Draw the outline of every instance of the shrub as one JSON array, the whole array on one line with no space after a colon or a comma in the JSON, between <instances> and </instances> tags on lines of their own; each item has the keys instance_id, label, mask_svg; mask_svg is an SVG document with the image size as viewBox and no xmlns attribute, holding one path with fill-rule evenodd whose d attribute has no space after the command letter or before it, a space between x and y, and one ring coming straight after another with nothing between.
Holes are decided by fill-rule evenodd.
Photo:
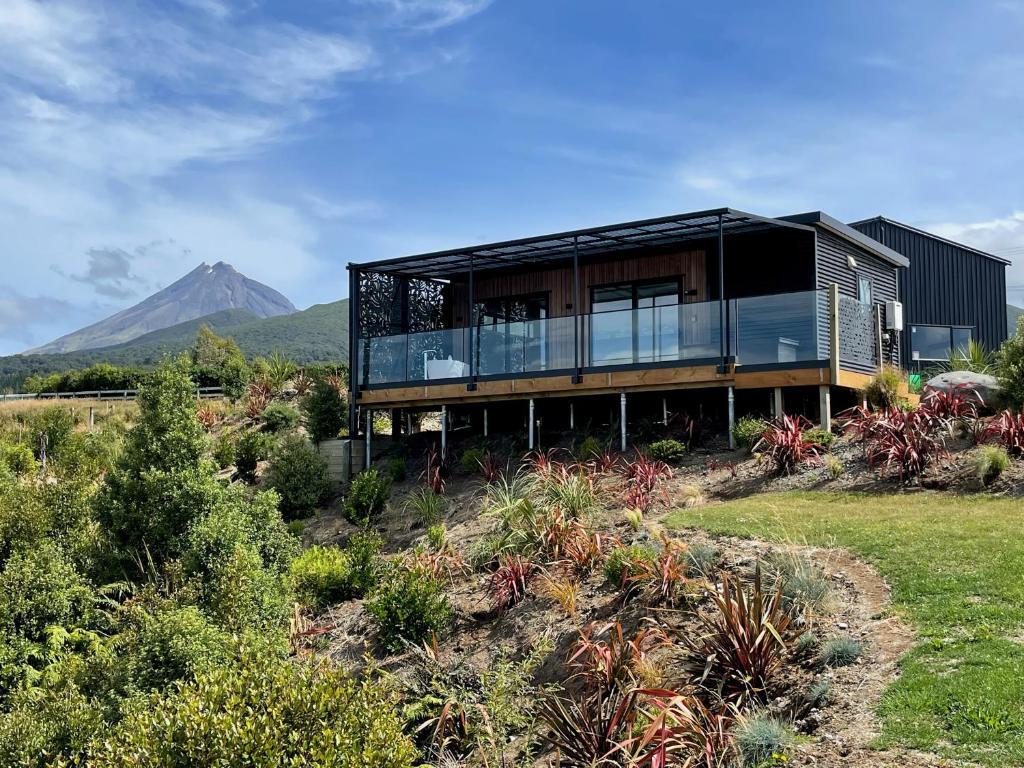
<instances>
[{"instance_id":1,"label":"shrub","mask_svg":"<svg viewBox=\"0 0 1024 768\"><path fill-rule=\"evenodd\" d=\"M380 768L410 768L417 762L416 750L404 732L391 691L375 674L353 676L324 662L293 661L247 651L239 662L200 675L194 682L151 698L146 707L133 710L95 749L88 764L101 768L185 765L243 765L259 768L299 764L311 768L354 768L365 765Z\"/></svg>"},{"instance_id":2,"label":"shrub","mask_svg":"<svg viewBox=\"0 0 1024 768\"><path fill-rule=\"evenodd\" d=\"M145 692L159 690L178 680L191 680L198 674L211 670L229 659L230 636L212 625L207 617L195 606L178 606L168 601L151 612L137 611L131 621L136 625L126 633L124 661L132 687Z\"/></svg>"},{"instance_id":3,"label":"shrub","mask_svg":"<svg viewBox=\"0 0 1024 768\"><path fill-rule=\"evenodd\" d=\"M417 515L421 523L428 527L435 525L444 519L447 505L445 497L435 492L429 487L424 486L415 490L410 494L405 503L405 508Z\"/></svg>"},{"instance_id":4,"label":"shrub","mask_svg":"<svg viewBox=\"0 0 1024 768\"><path fill-rule=\"evenodd\" d=\"M363 526L367 526L385 510L387 501L390 495L390 483L379 475L374 468L361 473L354 478L350 485L349 491L343 505L343 512L346 519L355 524Z\"/></svg>"},{"instance_id":5,"label":"shrub","mask_svg":"<svg viewBox=\"0 0 1024 768\"><path fill-rule=\"evenodd\" d=\"M349 560L350 572L350 587L354 596L362 597L369 593L377 583L383 568L383 561L381 555L383 547L383 541L378 533L370 531L361 531L351 535L347 541L344 550Z\"/></svg>"},{"instance_id":6,"label":"shrub","mask_svg":"<svg viewBox=\"0 0 1024 768\"><path fill-rule=\"evenodd\" d=\"M279 433L293 430L298 425L300 417L298 410L292 405L286 403L276 402L267 406L263 411L260 417L263 430L272 433Z\"/></svg>"},{"instance_id":7,"label":"shrub","mask_svg":"<svg viewBox=\"0 0 1024 768\"><path fill-rule=\"evenodd\" d=\"M88 696L71 682L58 688L31 687L14 694L9 710L0 714L0 765L22 768L42 768L57 765L85 765L85 753L94 736L105 728L102 705L93 697Z\"/></svg>"},{"instance_id":8,"label":"shrub","mask_svg":"<svg viewBox=\"0 0 1024 768\"><path fill-rule=\"evenodd\" d=\"M45 434L46 442L46 452L48 457L54 457L59 455L61 447L73 432L75 424L73 415L67 407L54 405L47 407L33 414L29 419L28 432L32 441L32 448L37 458L41 457L40 450L41 446L40 436Z\"/></svg>"},{"instance_id":9,"label":"shrub","mask_svg":"<svg viewBox=\"0 0 1024 768\"><path fill-rule=\"evenodd\" d=\"M754 446L752 450L760 454L767 462L766 466L770 472L778 475L791 473L802 464L814 463L820 460L820 454L823 450L821 445L809 439L805 430L810 426L810 422L802 416L790 416L785 414L769 423L761 438Z\"/></svg>"},{"instance_id":10,"label":"shrub","mask_svg":"<svg viewBox=\"0 0 1024 768\"><path fill-rule=\"evenodd\" d=\"M863 650L863 644L858 640L847 635L839 635L824 640L819 647L816 659L817 663L826 667L839 667L851 665L859 658Z\"/></svg>"},{"instance_id":11,"label":"shrub","mask_svg":"<svg viewBox=\"0 0 1024 768\"><path fill-rule=\"evenodd\" d=\"M792 740L790 733L785 723L776 717L764 714L757 714L747 717L741 718L733 730L733 736L742 764L745 768L759 768L764 765L773 764L773 760L782 761Z\"/></svg>"},{"instance_id":12,"label":"shrub","mask_svg":"<svg viewBox=\"0 0 1024 768\"><path fill-rule=\"evenodd\" d=\"M534 563L517 553L500 555L498 562L498 567L492 574L488 583L487 590L498 614L502 614L525 597L529 583L536 574L537 569Z\"/></svg>"},{"instance_id":13,"label":"shrub","mask_svg":"<svg viewBox=\"0 0 1024 768\"><path fill-rule=\"evenodd\" d=\"M662 485L664 480L672 477L672 471L664 461L652 459L639 452L634 460L625 462L622 472L625 479L625 491L623 500L627 508L640 510L646 512L653 508L657 498L668 504L668 497Z\"/></svg>"},{"instance_id":14,"label":"shrub","mask_svg":"<svg viewBox=\"0 0 1024 768\"><path fill-rule=\"evenodd\" d=\"M235 447L235 465L240 477L247 482L255 482L258 462L267 458L271 448L272 442L267 435L254 431L247 431L240 436Z\"/></svg>"},{"instance_id":15,"label":"shrub","mask_svg":"<svg viewBox=\"0 0 1024 768\"><path fill-rule=\"evenodd\" d=\"M999 446L982 446L973 457L973 465L974 473L979 483L983 486L987 486L1000 476L1009 466L1010 458L1007 450Z\"/></svg>"},{"instance_id":16,"label":"shrub","mask_svg":"<svg viewBox=\"0 0 1024 768\"><path fill-rule=\"evenodd\" d=\"M484 449L477 447L472 447L465 450L462 454L459 461L461 469L467 473L475 473L478 469L484 457Z\"/></svg>"},{"instance_id":17,"label":"shrub","mask_svg":"<svg viewBox=\"0 0 1024 768\"><path fill-rule=\"evenodd\" d=\"M404 481L407 476L407 468L405 459L397 456L390 457L386 464L386 474L392 482L399 483Z\"/></svg>"},{"instance_id":18,"label":"shrub","mask_svg":"<svg viewBox=\"0 0 1024 768\"><path fill-rule=\"evenodd\" d=\"M309 516L329 492L330 486L327 473L327 462L306 438L298 434L290 434L280 438L271 453L266 477L268 485L280 494L280 510L286 519Z\"/></svg>"},{"instance_id":19,"label":"shrub","mask_svg":"<svg viewBox=\"0 0 1024 768\"><path fill-rule=\"evenodd\" d=\"M1019 458L1024 456L1024 413L1016 413L1009 410L1005 410L992 420L982 432L982 441L998 442L1010 455Z\"/></svg>"},{"instance_id":20,"label":"shrub","mask_svg":"<svg viewBox=\"0 0 1024 768\"><path fill-rule=\"evenodd\" d=\"M745 702L750 700L764 702L770 697L769 687L780 668L792 643L803 631L791 628L792 618L784 606L781 591L769 592L763 589L760 568L757 567L753 584L746 588L735 582L732 576L724 574L719 588L712 586L706 590L711 603L710 611L698 614L699 626L698 631L682 636L682 644L689 654L684 664L694 682L712 688L722 699Z\"/></svg>"},{"instance_id":21,"label":"shrub","mask_svg":"<svg viewBox=\"0 0 1024 768\"><path fill-rule=\"evenodd\" d=\"M4 465L13 475L22 476L34 473L38 467L32 450L23 444L0 444L0 464Z\"/></svg>"},{"instance_id":22,"label":"shrub","mask_svg":"<svg viewBox=\"0 0 1024 768\"><path fill-rule=\"evenodd\" d=\"M420 644L449 625L454 616L443 584L419 570L394 564L388 569L372 592L366 604L366 609L376 622L382 645L390 652L397 652L403 649L406 643Z\"/></svg>"},{"instance_id":23,"label":"shrub","mask_svg":"<svg viewBox=\"0 0 1024 768\"><path fill-rule=\"evenodd\" d=\"M601 456L606 450L604 445L594 436L586 436L579 444L576 449L576 455L579 460L584 461L591 461Z\"/></svg>"},{"instance_id":24,"label":"shrub","mask_svg":"<svg viewBox=\"0 0 1024 768\"><path fill-rule=\"evenodd\" d=\"M830 449L833 444L836 436L829 430L818 427L805 430L804 435L805 440L818 445L825 450Z\"/></svg>"},{"instance_id":25,"label":"shrub","mask_svg":"<svg viewBox=\"0 0 1024 768\"><path fill-rule=\"evenodd\" d=\"M871 406L877 409L887 409L900 407L903 401L899 393L900 388L904 383L904 375L899 369L891 366L886 366L866 385L863 391L863 396Z\"/></svg>"},{"instance_id":26,"label":"shrub","mask_svg":"<svg viewBox=\"0 0 1024 768\"><path fill-rule=\"evenodd\" d=\"M212 456L218 467L223 470L235 463L236 459L236 443L230 434L226 433L221 433L213 442L211 449ZM254 472L255 465L252 466Z\"/></svg>"},{"instance_id":27,"label":"shrub","mask_svg":"<svg viewBox=\"0 0 1024 768\"><path fill-rule=\"evenodd\" d=\"M1019 318L1015 333L1003 343L996 356L996 373L1001 389L1001 397L1007 406L1014 409L1024 408L1024 326Z\"/></svg>"},{"instance_id":28,"label":"shrub","mask_svg":"<svg viewBox=\"0 0 1024 768\"><path fill-rule=\"evenodd\" d=\"M827 473L832 480L836 480L845 472L845 467L841 459L833 455L829 455L824 458L824 463Z\"/></svg>"},{"instance_id":29,"label":"shrub","mask_svg":"<svg viewBox=\"0 0 1024 768\"><path fill-rule=\"evenodd\" d=\"M946 423L923 410L909 411L893 408L877 413L863 428L868 443L867 456L869 467L881 466L890 471L895 469L901 480L919 478L936 459L946 454L944 439Z\"/></svg>"},{"instance_id":30,"label":"shrub","mask_svg":"<svg viewBox=\"0 0 1024 768\"><path fill-rule=\"evenodd\" d=\"M436 551L441 551L447 546L447 532L443 523L432 525L427 529L427 539L432 548Z\"/></svg>"},{"instance_id":31,"label":"shrub","mask_svg":"<svg viewBox=\"0 0 1024 768\"><path fill-rule=\"evenodd\" d=\"M301 407L305 416L306 426L311 438L315 442L336 438L341 430L348 425L348 408L338 389L324 378L319 378L302 401Z\"/></svg>"},{"instance_id":32,"label":"shrub","mask_svg":"<svg viewBox=\"0 0 1024 768\"><path fill-rule=\"evenodd\" d=\"M750 450L761 438L768 426L768 421L759 417L745 416L737 420L733 427L733 438L737 447Z\"/></svg>"},{"instance_id":33,"label":"shrub","mask_svg":"<svg viewBox=\"0 0 1024 768\"><path fill-rule=\"evenodd\" d=\"M647 446L646 451L647 455L654 459L666 462L671 462L679 459L686 453L686 445L678 440L669 438L656 441Z\"/></svg>"},{"instance_id":34,"label":"shrub","mask_svg":"<svg viewBox=\"0 0 1024 768\"><path fill-rule=\"evenodd\" d=\"M314 609L320 609L333 603L341 602L350 595L351 571L351 563L346 553L336 547L314 545L303 552L290 565L288 575L290 585L296 597L302 605Z\"/></svg>"},{"instance_id":35,"label":"shrub","mask_svg":"<svg viewBox=\"0 0 1024 768\"><path fill-rule=\"evenodd\" d=\"M653 567L657 559L657 552L652 547L633 544L626 547L616 547L609 553L604 565L604 574L607 581L617 587L623 587L628 580L641 574Z\"/></svg>"}]
</instances>

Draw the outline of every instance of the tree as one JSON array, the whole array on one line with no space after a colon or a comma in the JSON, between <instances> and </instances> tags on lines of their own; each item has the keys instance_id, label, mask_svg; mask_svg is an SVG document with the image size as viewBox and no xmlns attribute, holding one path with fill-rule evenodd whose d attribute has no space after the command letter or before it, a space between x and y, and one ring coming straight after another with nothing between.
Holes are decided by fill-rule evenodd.
<instances>
[{"instance_id":1,"label":"tree","mask_svg":"<svg viewBox=\"0 0 1024 768\"><path fill-rule=\"evenodd\" d=\"M346 404L337 387L325 378L318 378L308 395L302 400L302 409L305 415L307 428L313 441L316 442L337 437L341 429L347 425L348 413Z\"/></svg>"},{"instance_id":2,"label":"tree","mask_svg":"<svg viewBox=\"0 0 1024 768\"><path fill-rule=\"evenodd\" d=\"M1024 316L1018 319L1018 323L1015 334L1004 342L997 355L997 375L1001 388L1001 396L1007 406L1017 409L1024 407Z\"/></svg>"},{"instance_id":3,"label":"tree","mask_svg":"<svg viewBox=\"0 0 1024 768\"><path fill-rule=\"evenodd\" d=\"M220 337L203 324L199 329L191 351L192 373L198 382L214 382L224 389L225 394L234 399L241 396L251 375L249 367L241 350L232 339Z\"/></svg>"}]
</instances>

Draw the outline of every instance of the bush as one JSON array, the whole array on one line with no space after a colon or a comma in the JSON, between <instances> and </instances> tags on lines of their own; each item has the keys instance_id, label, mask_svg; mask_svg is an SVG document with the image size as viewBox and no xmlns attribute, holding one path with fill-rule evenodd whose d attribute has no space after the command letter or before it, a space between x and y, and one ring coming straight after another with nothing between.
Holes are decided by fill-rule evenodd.
<instances>
[{"instance_id":1,"label":"bush","mask_svg":"<svg viewBox=\"0 0 1024 768\"><path fill-rule=\"evenodd\" d=\"M57 765L84 765L84 754L95 734L100 733L105 725L101 704L81 692L75 685L70 684L55 688L32 687L16 693L9 711L0 713L0 765L22 768L42 768Z\"/></svg>"},{"instance_id":2,"label":"bush","mask_svg":"<svg viewBox=\"0 0 1024 768\"><path fill-rule=\"evenodd\" d=\"M733 427L733 435L734 441L737 447L746 449L750 449L759 441L769 425L767 421L758 417L748 416L744 416L737 421Z\"/></svg>"},{"instance_id":3,"label":"bush","mask_svg":"<svg viewBox=\"0 0 1024 768\"><path fill-rule=\"evenodd\" d=\"M447 546L447 532L443 523L432 525L427 529L427 539L431 546L436 551L442 551Z\"/></svg>"},{"instance_id":4,"label":"bush","mask_svg":"<svg viewBox=\"0 0 1024 768\"><path fill-rule=\"evenodd\" d=\"M601 456L605 451L605 447L595 436L586 436L579 444L576 449L576 455L579 460L583 461L587 461L595 459Z\"/></svg>"},{"instance_id":5,"label":"bush","mask_svg":"<svg viewBox=\"0 0 1024 768\"><path fill-rule=\"evenodd\" d=\"M391 481L397 483L403 482L407 476L407 468L405 459L395 456L388 459L386 466L386 472Z\"/></svg>"},{"instance_id":6,"label":"bush","mask_svg":"<svg viewBox=\"0 0 1024 768\"><path fill-rule=\"evenodd\" d=\"M806 429L809 425L808 420L801 416L790 416L785 414L769 423L760 440L754 445L753 450L766 460L765 467L776 475L789 474L801 465L820 462L821 446L809 438Z\"/></svg>"},{"instance_id":7,"label":"bush","mask_svg":"<svg viewBox=\"0 0 1024 768\"><path fill-rule=\"evenodd\" d=\"M75 424L74 418L70 411L67 407L54 405L46 408L34 414L29 418L28 431L31 441L32 448L37 458L41 458L41 449L40 436L45 434L46 442L46 455L51 458L59 455L61 447L73 432Z\"/></svg>"},{"instance_id":8,"label":"bush","mask_svg":"<svg viewBox=\"0 0 1024 768\"><path fill-rule=\"evenodd\" d=\"M371 594L366 606L367 611L375 620L382 644L389 652L399 652L408 643L419 645L448 626L455 615L448 601L444 585L421 571L400 565L392 565Z\"/></svg>"},{"instance_id":9,"label":"bush","mask_svg":"<svg viewBox=\"0 0 1024 768\"><path fill-rule=\"evenodd\" d=\"M248 652L239 663L212 670L183 687L153 697L145 708L134 710L93 751L89 764L98 768L129 768L183 765L243 765L255 768L301 765L311 768L411 768L416 762L416 749L404 732L391 691L373 674L356 677L325 663L307 663Z\"/></svg>"},{"instance_id":10,"label":"bush","mask_svg":"<svg viewBox=\"0 0 1024 768\"><path fill-rule=\"evenodd\" d=\"M330 489L326 461L306 438L298 434L290 434L281 438L271 452L266 478L268 485L280 495L279 507L286 520L309 516L325 497Z\"/></svg>"},{"instance_id":11,"label":"bush","mask_svg":"<svg viewBox=\"0 0 1024 768\"><path fill-rule=\"evenodd\" d=\"M10 472L17 476L22 476L34 473L39 468L32 450L23 444L0 444L0 464L4 465Z\"/></svg>"},{"instance_id":12,"label":"bush","mask_svg":"<svg viewBox=\"0 0 1024 768\"><path fill-rule=\"evenodd\" d=\"M983 486L989 485L996 479L1008 468L1010 461L1009 453L1002 446L982 446L973 458L973 469L978 482Z\"/></svg>"},{"instance_id":13,"label":"bush","mask_svg":"<svg viewBox=\"0 0 1024 768\"><path fill-rule=\"evenodd\" d=\"M886 366L866 385L863 391L863 395L870 405L877 409L899 408L903 402L903 398L900 397L899 390L904 383L904 374L898 369L891 366Z\"/></svg>"},{"instance_id":14,"label":"bush","mask_svg":"<svg viewBox=\"0 0 1024 768\"><path fill-rule=\"evenodd\" d=\"M827 450L831 448L835 440L835 435L829 430L821 428L812 428L804 431L804 438L808 441L816 444Z\"/></svg>"},{"instance_id":15,"label":"bush","mask_svg":"<svg viewBox=\"0 0 1024 768\"><path fill-rule=\"evenodd\" d=\"M851 665L859 658L863 650L863 644L858 640L847 635L839 635L827 639L821 643L816 658L817 663L826 667L839 667Z\"/></svg>"},{"instance_id":16,"label":"bush","mask_svg":"<svg viewBox=\"0 0 1024 768\"><path fill-rule=\"evenodd\" d=\"M1018 410L1024 407L1024 324L1022 318L1018 318L1018 323L1014 334L1003 343L996 356L996 373L1001 389L1001 397L1005 406Z\"/></svg>"},{"instance_id":17,"label":"bush","mask_svg":"<svg viewBox=\"0 0 1024 768\"><path fill-rule=\"evenodd\" d=\"M300 415L297 409L292 405L286 403L276 402L267 406L260 416L262 429L271 433L279 433L293 430L298 426Z\"/></svg>"},{"instance_id":18,"label":"bush","mask_svg":"<svg viewBox=\"0 0 1024 768\"><path fill-rule=\"evenodd\" d=\"M299 602L305 606L314 609L320 609L330 604L340 602L351 595L352 567L348 555L337 547L326 547L315 545L305 551L291 563L289 570L289 583Z\"/></svg>"},{"instance_id":19,"label":"bush","mask_svg":"<svg viewBox=\"0 0 1024 768\"><path fill-rule=\"evenodd\" d=\"M211 449L212 456L217 465L222 471L236 462L236 444L230 433L221 433L213 442Z\"/></svg>"},{"instance_id":20,"label":"bush","mask_svg":"<svg viewBox=\"0 0 1024 768\"><path fill-rule=\"evenodd\" d=\"M762 714L757 714L741 719L733 731L734 740L741 759L741 764L746 768L758 768L765 765L774 764L773 760L783 760L791 741L790 733L783 721L773 716Z\"/></svg>"},{"instance_id":21,"label":"bush","mask_svg":"<svg viewBox=\"0 0 1024 768\"><path fill-rule=\"evenodd\" d=\"M473 447L465 450L460 457L460 465L463 471L470 474L477 472L484 457L484 449L477 447Z\"/></svg>"},{"instance_id":22,"label":"bush","mask_svg":"<svg viewBox=\"0 0 1024 768\"><path fill-rule=\"evenodd\" d=\"M656 441L647 446L646 453L650 458L666 462L676 461L684 455L686 451L686 445L677 440L670 438Z\"/></svg>"},{"instance_id":23,"label":"bush","mask_svg":"<svg viewBox=\"0 0 1024 768\"><path fill-rule=\"evenodd\" d=\"M350 485L349 491L343 506L343 512L346 519L355 524L365 526L375 519L385 510L387 501L390 495L390 483L379 475L374 468L361 473L354 478Z\"/></svg>"},{"instance_id":24,"label":"bush","mask_svg":"<svg viewBox=\"0 0 1024 768\"><path fill-rule=\"evenodd\" d=\"M302 401L301 407L305 417L307 429L313 441L318 442L337 437L342 428L347 426L348 416L347 406L336 386L322 378L317 380L312 389Z\"/></svg>"},{"instance_id":25,"label":"bush","mask_svg":"<svg viewBox=\"0 0 1024 768\"><path fill-rule=\"evenodd\" d=\"M254 431L247 431L242 434L235 445L235 465L240 477L247 482L254 482L256 478L256 472L259 461L264 460L268 457L272 443L267 435Z\"/></svg>"},{"instance_id":26,"label":"bush","mask_svg":"<svg viewBox=\"0 0 1024 768\"><path fill-rule=\"evenodd\" d=\"M350 587L354 596L362 597L369 593L377 583L383 568L383 561L381 555L383 547L383 541L378 533L370 531L362 531L354 534L347 540L344 550L349 559L350 571Z\"/></svg>"},{"instance_id":27,"label":"bush","mask_svg":"<svg viewBox=\"0 0 1024 768\"><path fill-rule=\"evenodd\" d=\"M647 570L644 566L653 567L657 559L657 554L653 548L634 544L626 547L616 547L609 553L604 566L604 574L607 581L617 587L622 587L629 578L640 575Z\"/></svg>"}]
</instances>

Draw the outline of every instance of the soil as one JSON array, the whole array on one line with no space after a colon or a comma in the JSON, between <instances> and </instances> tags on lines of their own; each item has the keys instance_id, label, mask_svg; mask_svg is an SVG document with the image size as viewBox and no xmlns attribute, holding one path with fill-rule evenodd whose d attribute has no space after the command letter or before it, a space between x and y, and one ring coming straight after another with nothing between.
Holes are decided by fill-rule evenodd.
<instances>
[{"instance_id":1,"label":"soil","mask_svg":"<svg viewBox=\"0 0 1024 768\"><path fill-rule=\"evenodd\" d=\"M846 633L863 641L864 652L854 665L826 671L805 660L788 662L769 708L782 712L792 711L802 692L823 675L830 679L828 704L800 714L795 725L801 733L788 764L815 766L938 766L947 764L932 754L871 749L880 727L874 713L885 688L898 677L897 661L914 643L913 631L890 608L890 587L874 569L844 550L786 546L686 531L683 545L711 544L720 551L719 567L749 580L756 565L785 550L811 559L832 582L828 610L811 617L812 630L820 638ZM486 593L487 573L469 572L453 577L448 594L457 614L455 625L438 646L441 656L479 670L488 666L503 652L520 659L545 637L551 648L535 675L538 686L566 681L565 661L581 633L617 619L628 635L647 615L678 637L694 628L690 612L652 608L642 598L626 601L597 572L582 580L577 612L571 618L554 600L541 596L540 580L534 580L531 596L499 617L490 604ZM621 482L614 474L599 482L599 508L592 527L615 535L624 543L658 540L663 534L661 523L670 509L688 504L703 504L765 491L810 490L917 493L929 488L968 492L979 487L970 468L972 446L956 445L942 465L931 470L918 487L907 487L894 478L880 478L866 466L861 446L841 438L831 450L845 464L842 474L833 479L824 467L808 468L788 477L769 477L754 458L718 445L692 452L674 466L665 505L645 516L640 531L629 527L622 512ZM416 664L414 652L388 656L376 644L375 631L360 600L335 606L314 620L320 632L314 644L316 651L350 664L362 664L368 654L401 678L409 676ZM471 552L475 542L493 528L495 521L480 513L484 488L482 480L455 469L448 488L447 538L463 553ZM397 555L425 542L425 530L399 502L419 483L411 471L409 479L394 485L391 508L378 524L389 554ZM306 525L307 542L341 542L357 529L341 518L337 504ZM1024 472L1014 467L987 490L992 493L1019 495L1024 488ZM682 683L672 651L658 665L664 687Z\"/></svg>"}]
</instances>

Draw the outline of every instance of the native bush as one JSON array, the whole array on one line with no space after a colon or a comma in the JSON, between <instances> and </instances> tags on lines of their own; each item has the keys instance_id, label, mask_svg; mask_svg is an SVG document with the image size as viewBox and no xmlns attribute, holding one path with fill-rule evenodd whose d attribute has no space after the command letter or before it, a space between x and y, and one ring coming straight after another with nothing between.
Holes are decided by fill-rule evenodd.
<instances>
[{"instance_id":1,"label":"native bush","mask_svg":"<svg viewBox=\"0 0 1024 768\"><path fill-rule=\"evenodd\" d=\"M213 441L211 447L211 454L218 467L223 470L235 463L236 459L236 443L233 437L230 433L224 432L217 436Z\"/></svg>"},{"instance_id":2,"label":"native bush","mask_svg":"<svg viewBox=\"0 0 1024 768\"><path fill-rule=\"evenodd\" d=\"M997 442L1011 455L1018 458L1024 457L1024 413L1004 410L989 423L982 432L981 439L988 442Z\"/></svg>"},{"instance_id":3,"label":"native bush","mask_svg":"<svg viewBox=\"0 0 1024 768\"><path fill-rule=\"evenodd\" d=\"M889 471L895 470L901 480L919 478L931 464L946 453L944 436L948 430L947 422L923 410L907 411L897 408L878 412L860 427L867 443L867 457L869 467L880 466Z\"/></svg>"},{"instance_id":4,"label":"native bush","mask_svg":"<svg viewBox=\"0 0 1024 768\"><path fill-rule=\"evenodd\" d=\"M268 458L272 445L272 441L268 435L251 430L242 433L235 446L235 465L239 475L242 479L250 483L255 481L258 462Z\"/></svg>"},{"instance_id":5,"label":"native bush","mask_svg":"<svg viewBox=\"0 0 1024 768\"><path fill-rule=\"evenodd\" d=\"M267 406L259 417L264 431L271 433L277 433L291 431L297 427L301 416L295 406L280 402L274 402Z\"/></svg>"},{"instance_id":6,"label":"native bush","mask_svg":"<svg viewBox=\"0 0 1024 768\"><path fill-rule=\"evenodd\" d=\"M671 462L679 459L686 453L686 445L678 440L667 438L650 443L646 448L645 452L650 458L666 462Z\"/></svg>"},{"instance_id":7,"label":"native bush","mask_svg":"<svg viewBox=\"0 0 1024 768\"><path fill-rule=\"evenodd\" d=\"M768 426L768 421L759 417L749 416L745 416L737 420L733 427L733 435L734 441L737 447L750 450L761 438Z\"/></svg>"},{"instance_id":8,"label":"native bush","mask_svg":"<svg viewBox=\"0 0 1024 768\"><path fill-rule=\"evenodd\" d=\"M802 464L808 464L820 461L820 455L824 450L823 446L810 438L807 431L811 423L802 416L784 415L770 422L758 442L754 445L752 450L766 460L766 468L771 472L778 475L791 473Z\"/></svg>"},{"instance_id":9,"label":"native bush","mask_svg":"<svg viewBox=\"0 0 1024 768\"><path fill-rule=\"evenodd\" d=\"M900 388L904 383L904 375L899 369L891 366L886 366L864 387L863 396L871 406L877 409L887 409L900 407L904 401L899 392Z\"/></svg>"},{"instance_id":10,"label":"native bush","mask_svg":"<svg viewBox=\"0 0 1024 768\"><path fill-rule=\"evenodd\" d=\"M443 523L439 523L428 527L426 534L428 542L433 550L440 551L446 548L447 544L447 531Z\"/></svg>"},{"instance_id":11,"label":"native bush","mask_svg":"<svg viewBox=\"0 0 1024 768\"><path fill-rule=\"evenodd\" d=\"M386 474L391 481L397 483L403 482L407 476L407 467L405 458L397 456L391 456L386 463Z\"/></svg>"},{"instance_id":12,"label":"native bush","mask_svg":"<svg viewBox=\"0 0 1024 768\"><path fill-rule=\"evenodd\" d=\"M337 547L314 545L303 552L291 563L288 574L289 582L294 593L301 604L312 609L320 609L330 604L340 602L349 597L351 592L352 570L350 559L346 553Z\"/></svg>"},{"instance_id":13,"label":"native bush","mask_svg":"<svg viewBox=\"0 0 1024 768\"><path fill-rule=\"evenodd\" d=\"M474 473L478 470L485 453L483 449L479 447L472 447L466 449L462 454L459 460L460 466L465 473Z\"/></svg>"},{"instance_id":14,"label":"native bush","mask_svg":"<svg viewBox=\"0 0 1024 768\"><path fill-rule=\"evenodd\" d=\"M346 519L357 525L367 526L385 511L390 492L390 483L379 475L376 469L370 469L359 474L352 481L343 505L343 512Z\"/></svg>"},{"instance_id":15,"label":"native bush","mask_svg":"<svg viewBox=\"0 0 1024 768\"><path fill-rule=\"evenodd\" d=\"M805 440L818 445L824 450L830 449L835 440L835 434L829 430L818 427L814 427L804 431L804 436Z\"/></svg>"},{"instance_id":16,"label":"native bush","mask_svg":"<svg viewBox=\"0 0 1024 768\"><path fill-rule=\"evenodd\" d=\"M377 583L383 570L384 563L381 554L383 547L383 541L380 535L373 531L360 531L351 535L346 542L344 549L345 553L349 560L350 574L350 588L354 596L362 597L369 593Z\"/></svg>"},{"instance_id":17,"label":"native bush","mask_svg":"<svg viewBox=\"0 0 1024 768\"><path fill-rule=\"evenodd\" d=\"M328 494L330 487L326 461L306 438L297 433L281 436L271 452L266 476L267 484L279 494L281 511L286 520L309 516Z\"/></svg>"},{"instance_id":18,"label":"native bush","mask_svg":"<svg viewBox=\"0 0 1024 768\"><path fill-rule=\"evenodd\" d=\"M32 450L23 444L15 443L0 443L0 463L16 476L22 476L31 474L38 470L38 465Z\"/></svg>"},{"instance_id":19,"label":"native bush","mask_svg":"<svg viewBox=\"0 0 1024 768\"><path fill-rule=\"evenodd\" d=\"M397 652L403 649L406 643L419 644L445 629L452 621L454 614L446 595L443 583L417 569L395 564L388 567L366 602L366 609L375 621L382 644L389 652Z\"/></svg>"},{"instance_id":20,"label":"native bush","mask_svg":"<svg viewBox=\"0 0 1024 768\"><path fill-rule=\"evenodd\" d=\"M1010 458L1006 449L1000 446L981 446L972 459L974 474L980 485L987 486L996 480L1008 467L1010 463Z\"/></svg>"},{"instance_id":21,"label":"native bush","mask_svg":"<svg viewBox=\"0 0 1024 768\"><path fill-rule=\"evenodd\" d=\"M1024 407L1024 325L1019 317L1018 324L1014 334L1003 343L996 356L996 375L1001 388L1000 392L1002 400L1007 407L1018 410Z\"/></svg>"},{"instance_id":22,"label":"native bush","mask_svg":"<svg viewBox=\"0 0 1024 768\"><path fill-rule=\"evenodd\" d=\"M447 504L445 497L435 492L429 486L423 486L411 492L405 503L405 509L415 514L421 523L429 528L443 520L446 512Z\"/></svg>"},{"instance_id":23,"label":"native bush","mask_svg":"<svg viewBox=\"0 0 1024 768\"><path fill-rule=\"evenodd\" d=\"M226 665L200 675L195 681L152 697L144 708L135 709L110 734L95 744L89 762L97 768L134 768L141 766L201 765L245 765L254 768L301 765L311 768L411 768L416 762L416 750L403 730L390 689L373 673L356 677L327 663L293 661L247 651L237 664Z\"/></svg>"},{"instance_id":24,"label":"native bush","mask_svg":"<svg viewBox=\"0 0 1024 768\"><path fill-rule=\"evenodd\" d=\"M28 431L31 441L32 448L37 458L41 458L41 436L45 436L46 452L48 457L58 456L64 443L74 431L75 421L68 407L55 405L46 408L31 415L28 421Z\"/></svg>"},{"instance_id":25,"label":"native bush","mask_svg":"<svg viewBox=\"0 0 1024 768\"><path fill-rule=\"evenodd\" d=\"M602 455L605 451L605 446L595 436L586 436L578 445L575 452L577 457L580 461L590 461Z\"/></svg>"},{"instance_id":26,"label":"native bush","mask_svg":"<svg viewBox=\"0 0 1024 768\"><path fill-rule=\"evenodd\" d=\"M348 426L348 408L338 388L324 378L319 378L315 382L311 390L302 400L301 406L311 439L315 442L336 438L343 427Z\"/></svg>"}]
</instances>

